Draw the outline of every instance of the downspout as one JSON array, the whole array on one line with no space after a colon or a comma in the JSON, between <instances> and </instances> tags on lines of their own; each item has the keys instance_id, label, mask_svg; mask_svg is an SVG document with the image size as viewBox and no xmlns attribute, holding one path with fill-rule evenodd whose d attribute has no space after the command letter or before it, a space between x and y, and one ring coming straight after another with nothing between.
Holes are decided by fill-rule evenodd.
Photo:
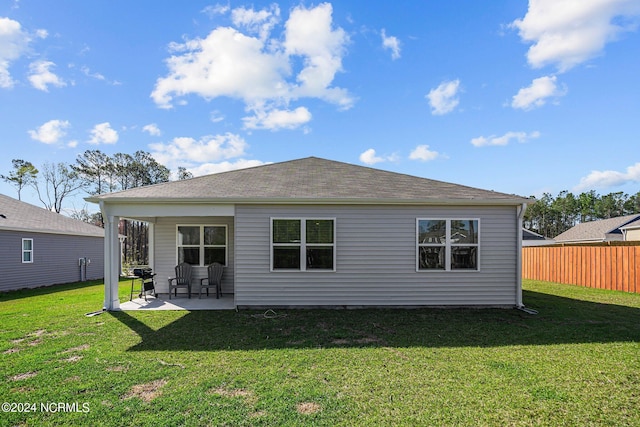
<instances>
[{"instance_id":1,"label":"downspout","mask_svg":"<svg viewBox=\"0 0 640 427\"><path fill-rule=\"evenodd\" d=\"M522 202L522 205L517 207L517 248L516 291L516 308L520 309L524 309L524 305L522 299L522 238L523 234L522 230L523 226L523 220L524 214L526 210L527 204Z\"/></svg>"}]
</instances>

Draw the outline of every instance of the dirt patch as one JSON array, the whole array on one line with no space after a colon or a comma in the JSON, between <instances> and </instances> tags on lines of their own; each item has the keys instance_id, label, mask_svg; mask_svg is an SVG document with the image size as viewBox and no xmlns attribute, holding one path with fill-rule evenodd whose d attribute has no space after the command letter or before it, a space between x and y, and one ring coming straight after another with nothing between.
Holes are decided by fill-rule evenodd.
<instances>
[{"instance_id":1,"label":"dirt patch","mask_svg":"<svg viewBox=\"0 0 640 427\"><path fill-rule=\"evenodd\" d=\"M116 366L108 367L105 369L109 372L124 372L129 369L125 366L119 365Z\"/></svg>"},{"instance_id":2,"label":"dirt patch","mask_svg":"<svg viewBox=\"0 0 640 427\"><path fill-rule=\"evenodd\" d=\"M18 338L20 339L16 339L9 341L13 344L18 344L24 341L26 339L24 338Z\"/></svg>"},{"instance_id":3,"label":"dirt patch","mask_svg":"<svg viewBox=\"0 0 640 427\"><path fill-rule=\"evenodd\" d=\"M14 381L18 381L23 380L34 377L37 375L37 371L32 371L34 372L29 372L12 376L11 378L10 376L10 380Z\"/></svg>"},{"instance_id":4,"label":"dirt patch","mask_svg":"<svg viewBox=\"0 0 640 427\"><path fill-rule=\"evenodd\" d=\"M69 377L64 380L65 383L79 381L81 380L80 376L71 376L73 377Z\"/></svg>"},{"instance_id":5,"label":"dirt patch","mask_svg":"<svg viewBox=\"0 0 640 427\"><path fill-rule=\"evenodd\" d=\"M83 344L83 345L68 349L60 353L61 354L65 354L77 351L81 351L89 349L91 347L87 344Z\"/></svg>"},{"instance_id":6,"label":"dirt patch","mask_svg":"<svg viewBox=\"0 0 640 427\"><path fill-rule=\"evenodd\" d=\"M365 344L378 343L382 341L379 338L375 337L365 337L363 338L362 338L355 340L356 343L361 344Z\"/></svg>"},{"instance_id":7,"label":"dirt patch","mask_svg":"<svg viewBox=\"0 0 640 427\"><path fill-rule=\"evenodd\" d=\"M408 359L410 358L400 351L394 348L390 347L382 347L386 350L391 352L395 354L399 357L405 360L410 360Z\"/></svg>"},{"instance_id":8,"label":"dirt patch","mask_svg":"<svg viewBox=\"0 0 640 427\"><path fill-rule=\"evenodd\" d=\"M35 337L39 337L43 336L46 332L46 329L39 329L27 335L30 336Z\"/></svg>"},{"instance_id":9,"label":"dirt patch","mask_svg":"<svg viewBox=\"0 0 640 427\"><path fill-rule=\"evenodd\" d=\"M257 402L257 398L254 392L250 390L242 389L237 389L221 387L210 389L209 393L229 398L240 398L244 399L246 404L252 405Z\"/></svg>"},{"instance_id":10,"label":"dirt patch","mask_svg":"<svg viewBox=\"0 0 640 427\"><path fill-rule=\"evenodd\" d=\"M3 354L13 354L18 352L21 350L18 348L11 348L4 351Z\"/></svg>"},{"instance_id":11,"label":"dirt patch","mask_svg":"<svg viewBox=\"0 0 640 427\"><path fill-rule=\"evenodd\" d=\"M66 362L71 363L72 363L76 362L82 359L84 357L79 355L75 355L63 360Z\"/></svg>"},{"instance_id":12,"label":"dirt patch","mask_svg":"<svg viewBox=\"0 0 640 427\"><path fill-rule=\"evenodd\" d=\"M149 383L134 385L129 393L122 398L127 399L137 397L146 402L150 402L161 394L161 388L168 382L164 379L160 379Z\"/></svg>"},{"instance_id":13,"label":"dirt patch","mask_svg":"<svg viewBox=\"0 0 640 427\"><path fill-rule=\"evenodd\" d=\"M251 391L244 389L228 389L223 387L219 387L211 390L210 389L210 393L218 395L225 397L241 397L245 398L253 396L253 394Z\"/></svg>"},{"instance_id":14,"label":"dirt patch","mask_svg":"<svg viewBox=\"0 0 640 427\"><path fill-rule=\"evenodd\" d=\"M316 413L321 411L322 409L320 405L314 402L301 402L303 403L298 403L296 406L296 411L300 414L304 415L308 415Z\"/></svg>"},{"instance_id":15,"label":"dirt patch","mask_svg":"<svg viewBox=\"0 0 640 427\"><path fill-rule=\"evenodd\" d=\"M43 340L40 338L38 338L28 343L29 346L36 346L42 343Z\"/></svg>"}]
</instances>

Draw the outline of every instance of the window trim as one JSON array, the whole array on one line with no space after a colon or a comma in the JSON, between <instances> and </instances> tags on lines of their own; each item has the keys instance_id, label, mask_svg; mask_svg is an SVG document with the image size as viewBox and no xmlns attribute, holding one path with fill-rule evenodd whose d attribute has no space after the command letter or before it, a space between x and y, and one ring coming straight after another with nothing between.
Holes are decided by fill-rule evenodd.
<instances>
[{"instance_id":1,"label":"window trim","mask_svg":"<svg viewBox=\"0 0 640 427\"><path fill-rule=\"evenodd\" d=\"M309 272L318 273L337 272L337 243L336 239L337 233L337 221L336 217L324 217L306 216L304 217L270 217L270 233L269 237L270 257L270 272L280 273L283 272L288 273ZM275 220L295 220L300 221L300 230L301 238L299 243L273 243L273 226ZM333 243L313 243L307 244L306 239L306 222L310 220L331 220L333 223ZM329 247L333 248L333 265L331 269L307 269L306 256L306 250L307 246L314 247ZM300 246L300 269L274 269L274 248L279 246L283 247Z\"/></svg>"},{"instance_id":2,"label":"window trim","mask_svg":"<svg viewBox=\"0 0 640 427\"><path fill-rule=\"evenodd\" d=\"M416 232L415 237L416 250L415 255L416 267L416 272L426 272L430 273L439 272L470 272L475 273L481 271L481 222L480 218L474 217L457 217L422 217L416 218L416 223L415 227ZM420 231L419 227L420 221L445 221L446 236L444 245L428 244L421 244L419 241L419 235ZM457 244L451 242L451 221L477 221L478 226L477 231L478 238L476 243L471 243ZM445 269L420 269L420 247L437 247L442 245L445 249ZM459 247L470 247L468 246L477 247L477 265L475 269L456 269L451 267L452 248Z\"/></svg>"},{"instance_id":3,"label":"window trim","mask_svg":"<svg viewBox=\"0 0 640 427\"><path fill-rule=\"evenodd\" d=\"M229 251L228 228L227 224L176 224L175 254L176 266L179 261L179 247L195 247L199 248L199 265L192 265L192 267L205 267L208 265L204 263L204 248L225 248L225 258L224 267L228 267ZM223 227L225 231L225 245L204 245L204 231L205 227ZM200 245L179 245L179 227L199 227L199 237Z\"/></svg>"},{"instance_id":4,"label":"window trim","mask_svg":"<svg viewBox=\"0 0 640 427\"><path fill-rule=\"evenodd\" d=\"M21 243L21 260L23 264L30 264L34 263L34 239L32 238L22 238ZM31 243L31 249L25 249L24 245L25 241L30 241ZM30 259L29 261L25 261L25 256L26 252L30 254Z\"/></svg>"}]
</instances>

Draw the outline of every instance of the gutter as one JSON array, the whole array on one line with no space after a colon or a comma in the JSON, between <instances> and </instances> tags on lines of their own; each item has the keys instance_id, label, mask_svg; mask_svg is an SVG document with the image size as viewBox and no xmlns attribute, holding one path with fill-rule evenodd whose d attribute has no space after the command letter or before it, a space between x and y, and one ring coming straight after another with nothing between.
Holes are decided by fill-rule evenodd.
<instances>
[{"instance_id":1,"label":"gutter","mask_svg":"<svg viewBox=\"0 0 640 427\"><path fill-rule=\"evenodd\" d=\"M316 205L320 204L341 205L430 205L477 206L503 206L526 205L526 199L521 198L507 199L448 199L444 198L432 199L375 199L341 198L244 198L191 198L123 197L103 198L89 197L84 200L93 203L97 203L104 207L104 203L113 204L204 204L249 204L298 205Z\"/></svg>"}]
</instances>

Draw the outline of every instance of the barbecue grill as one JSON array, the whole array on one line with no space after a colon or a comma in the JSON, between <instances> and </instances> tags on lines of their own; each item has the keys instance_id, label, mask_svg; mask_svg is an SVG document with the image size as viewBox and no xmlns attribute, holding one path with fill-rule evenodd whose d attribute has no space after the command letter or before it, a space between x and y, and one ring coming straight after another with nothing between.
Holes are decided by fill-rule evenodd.
<instances>
[{"instance_id":1,"label":"barbecue grill","mask_svg":"<svg viewBox=\"0 0 640 427\"><path fill-rule=\"evenodd\" d=\"M134 288L134 284L136 279L140 279L141 285L139 290L138 297L144 297L146 302L147 292L152 292L153 296L156 297L154 279L155 273L153 273L152 269L147 267L148 268L134 268L132 277L130 299L131 300L135 291Z\"/></svg>"}]
</instances>

